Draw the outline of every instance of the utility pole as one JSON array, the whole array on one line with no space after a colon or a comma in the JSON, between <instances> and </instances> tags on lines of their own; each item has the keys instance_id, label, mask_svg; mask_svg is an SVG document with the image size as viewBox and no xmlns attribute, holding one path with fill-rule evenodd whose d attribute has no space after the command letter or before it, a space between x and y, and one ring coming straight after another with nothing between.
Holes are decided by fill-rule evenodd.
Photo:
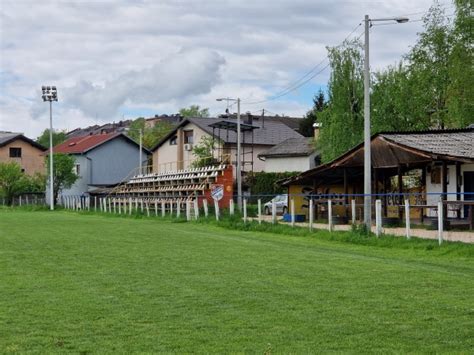
<instances>
[{"instance_id":1,"label":"utility pole","mask_svg":"<svg viewBox=\"0 0 474 355\"><path fill-rule=\"evenodd\" d=\"M237 150L236 169L237 191L237 202L239 211L242 211L242 176L241 153L241 124L240 105L241 101L239 97L235 99L227 97L228 98L219 98L215 101L228 101L226 102L233 101L237 103L237 126L236 131L237 140L236 144L237 146Z\"/></svg>"},{"instance_id":2,"label":"utility pole","mask_svg":"<svg viewBox=\"0 0 474 355\"><path fill-rule=\"evenodd\" d=\"M143 131L140 127L139 132L139 174L141 175L143 172L143 168L142 164L143 162L142 157L143 135Z\"/></svg>"},{"instance_id":3,"label":"utility pole","mask_svg":"<svg viewBox=\"0 0 474 355\"><path fill-rule=\"evenodd\" d=\"M409 21L409 19L405 17L370 19L369 15L365 15L364 20L365 27L364 32L365 32L364 51L365 56L364 61L364 223L369 231L371 230L371 208L372 204L371 197L371 146L371 129L370 106L370 76L369 53L369 32L372 22L379 22L394 21L398 23L405 23Z\"/></svg>"}]
</instances>

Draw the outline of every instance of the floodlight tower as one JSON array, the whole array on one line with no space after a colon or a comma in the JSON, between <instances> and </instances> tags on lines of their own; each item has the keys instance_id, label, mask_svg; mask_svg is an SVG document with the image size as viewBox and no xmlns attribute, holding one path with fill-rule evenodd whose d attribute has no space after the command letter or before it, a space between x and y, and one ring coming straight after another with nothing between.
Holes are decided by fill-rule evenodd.
<instances>
[{"instance_id":1,"label":"floodlight tower","mask_svg":"<svg viewBox=\"0 0 474 355\"><path fill-rule=\"evenodd\" d=\"M53 137L52 114L52 101L58 101L57 92L56 86L42 86L42 98L44 102L49 102L50 110L50 127L49 131L50 141L50 148L49 152L50 160L50 178L49 176L50 184L50 210L54 210L54 194L53 190L54 184L53 185L54 180L53 173Z\"/></svg>"}]
</instances>

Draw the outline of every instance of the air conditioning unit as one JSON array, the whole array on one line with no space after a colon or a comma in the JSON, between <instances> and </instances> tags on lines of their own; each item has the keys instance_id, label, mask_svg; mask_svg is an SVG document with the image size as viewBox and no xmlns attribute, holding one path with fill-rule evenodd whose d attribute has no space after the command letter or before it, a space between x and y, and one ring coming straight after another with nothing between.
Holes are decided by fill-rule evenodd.
<instances>
[{"instance_id":1,"label":"air conditioning unit","mask_svg":"<svg viewBox=\"0 0 474 355\"><path fill-rule=\"evenodd\" d=\"M188 151L192 151L193 147L193 145L188 143L189 144L185 144L184 146L184 150Z\"/></svg>"}]
</instances>

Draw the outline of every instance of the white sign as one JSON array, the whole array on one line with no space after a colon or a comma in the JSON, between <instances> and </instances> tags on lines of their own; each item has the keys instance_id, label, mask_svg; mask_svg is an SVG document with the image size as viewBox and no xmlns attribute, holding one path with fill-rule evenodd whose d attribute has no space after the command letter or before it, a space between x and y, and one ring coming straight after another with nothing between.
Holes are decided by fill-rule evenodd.
<instances>
[{"instance_id":1,"label":"white sign","mask_svg":"<svg viewBox=\"0 0 474 355\"><path fill-rule=\"evenodd\" d=\"M222 185L213 185L211 188L211 195L213 199L218 201L222 199L224 195L224 186Z\"/></svg>"}]
</instances>

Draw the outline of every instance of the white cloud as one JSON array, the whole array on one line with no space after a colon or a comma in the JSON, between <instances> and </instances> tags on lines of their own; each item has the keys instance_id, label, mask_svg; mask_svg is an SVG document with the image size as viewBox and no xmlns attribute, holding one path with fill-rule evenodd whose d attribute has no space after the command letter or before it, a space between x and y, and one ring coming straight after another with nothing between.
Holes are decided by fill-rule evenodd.
<instances>
[{"instance_id":1,"label":"white cloud","mask_svg":"<svg viewBox=\"0 0 474 355\"><path fill-rule=\"evenodd\" d=\"M112 0L91 1L21 0L1 0L0 5L0 62L2 87L0 91L0 129L20 130L34 137L48 125L47 105L42 102L38 91L42 84L58 86L60 102L55 105L57 127L65 128L118 119L129 108L157 109L157 113L174 113L181 107L196 104L218 111L223 107L215 102L217 96L268 97L306 72L326 55L326 45L338 44L362 19L366 12L375 17L403 15L427 10L432 0L347 1L267 0L196 1ZM374 69L393 63L414 43L422 23L418 23L373 28L371 36L371 64ZM268 110L279 113L305 113L312 101L303 102L296 96L264 104ZM328 76L325 71L312 82L324 83ZM254 111L262 106L248 108ZM361 33L361 26L354 35Z\"/></svg>"}]
</instances>

